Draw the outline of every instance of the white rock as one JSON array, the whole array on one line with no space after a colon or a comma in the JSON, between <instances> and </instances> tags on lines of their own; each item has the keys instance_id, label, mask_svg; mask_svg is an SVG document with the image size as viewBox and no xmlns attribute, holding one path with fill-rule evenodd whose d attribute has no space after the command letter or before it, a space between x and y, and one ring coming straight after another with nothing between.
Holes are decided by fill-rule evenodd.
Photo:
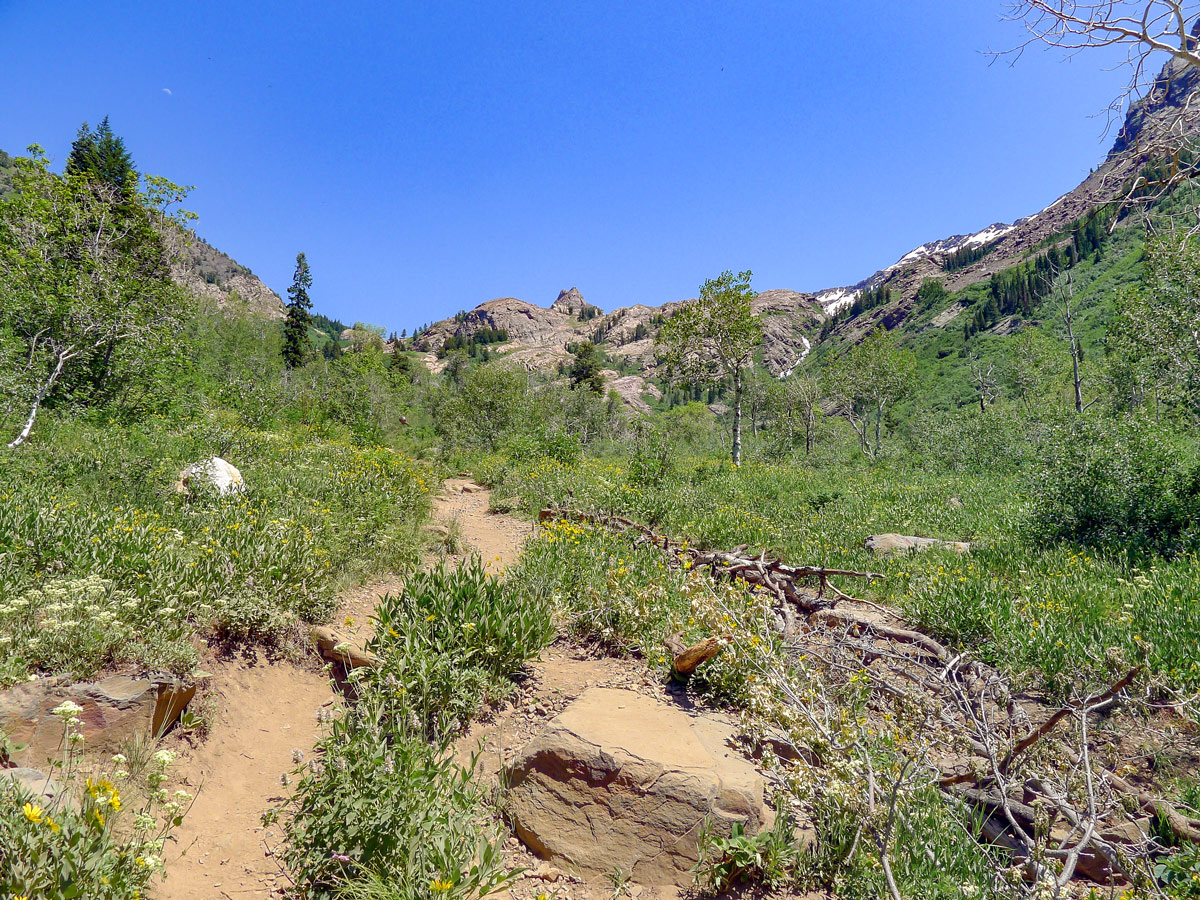
<instances>
[{"instance_id":1,"label":"white rock","mask_svg":"<svg viewBox=\"0 0 1200 900\"><path fill-rule=\"evenodd\" d=\"M226 496L242 492L245 487L244 479L237 468L222 458L214 457L191 465L180 472L180 485L186 489L194 479L210 484L220 496Z\"/></svg>"}]
</instances>

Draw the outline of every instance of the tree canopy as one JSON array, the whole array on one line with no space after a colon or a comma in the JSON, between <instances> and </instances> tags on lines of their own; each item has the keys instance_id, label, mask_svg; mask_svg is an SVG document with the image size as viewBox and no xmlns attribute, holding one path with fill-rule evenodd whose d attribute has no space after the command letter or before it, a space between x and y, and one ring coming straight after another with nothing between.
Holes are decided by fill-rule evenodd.
<instances>
[{"instance_id":1,"label":"tree canopy","mask_svg":"<svg viewBox=\"0 0 1200 900\"><path fill-rule=\"evenodd\" d=\"M126 196L130 196L135 189L138 174L123 139L114 133L106 116L94 130L85 121L81 126L73 143L66 165L67 174L80 175L106 183Z\"/></svg>"},{"instance_id":2,"label":"tree canopy","mask_svg":"<svg viewBox=\"0 0 1200 900\"><path fill-rule=\"evenodd\" d=\"M662 324L656 339L656 354L665 374L673 383L716 384L730 378L734 383L734 411L732 459L735 466L741 463L741 420L745 370L753 365L754 354L763 342L763 327L751 306L756 295L751 285L752 273L726 271L716 278L707 280L702 286L699 299L687 304Z\"/></svg>"}]
</instances>

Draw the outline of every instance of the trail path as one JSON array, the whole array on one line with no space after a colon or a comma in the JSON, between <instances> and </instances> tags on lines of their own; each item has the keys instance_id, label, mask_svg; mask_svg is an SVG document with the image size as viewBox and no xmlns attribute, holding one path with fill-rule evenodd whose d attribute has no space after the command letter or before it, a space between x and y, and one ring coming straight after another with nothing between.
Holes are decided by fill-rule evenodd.
<instances>
[{"instance_id":1,"label":"trail path","mask_svg":"<svg viewBox=\"0 0 1200 900\"><path fill-rule=\"evenodd\" d=\"M260 652L245 657L206 660L203 667L212 674L206 691L214 724L206 738L193 748L177 737L171 745L181 754L173 772L184 787L196 795L196 801L176 834L179 844L167 848L168 880L154 889L157 900L257 900L278 895L289 882L272 854L282 841L277 829L264 829L260 817L288 791L279 779L294 768L293 750L309 754L325 728L317 722L317 711L341 706L315 656L301 661L269 657ZM478 552L490 570L497 573L517 560L531 526L513 517L488 512L489 492L472 481L458 478L448 480L434 503L434 520L446 525L456 519L467 552ZM344 592L332 625L357 644L370 635L370 618L380 597L403 586L394 578Z\"/></svg>"}]
</instances>

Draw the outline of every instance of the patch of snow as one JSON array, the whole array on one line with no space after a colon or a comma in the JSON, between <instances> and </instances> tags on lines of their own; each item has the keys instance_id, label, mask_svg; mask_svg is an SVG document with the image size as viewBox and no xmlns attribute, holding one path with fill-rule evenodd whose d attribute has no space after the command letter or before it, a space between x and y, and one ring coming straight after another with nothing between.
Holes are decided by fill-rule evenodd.
<instances>
[{"instance_id":1,"label":"patch of snow","mask_svg":"<svg viewBox=\"0 0 1200 900\"><path fill-rule=\"evenodd\" d=\"M815 298L827 314L832 315L853 303L858 291L852 288L838 288L826 290L817 294Z\"/></svg>"},{"instance_id":2,"label":"patch of snow","mask_svg":"<svg viewBox=\"0 0 1200 900\"><path fill-rule=\"evenodd\" d=\"M968 237L961 245L968 247L983 246L994 242L998 240L1006 234L1012 231L1015 226L1009 225L994 224L986 229Z\"/></svg>"}]
</instances>

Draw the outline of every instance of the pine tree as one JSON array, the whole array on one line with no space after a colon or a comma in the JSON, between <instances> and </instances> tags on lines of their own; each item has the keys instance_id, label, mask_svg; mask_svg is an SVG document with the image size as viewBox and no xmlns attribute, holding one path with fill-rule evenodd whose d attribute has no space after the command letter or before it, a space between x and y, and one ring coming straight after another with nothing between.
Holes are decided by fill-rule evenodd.
<instances>
[{"instance_id":1,"label":"pine tree","mask_svg":"<svg viewBox=\"0 0 1200 900\"><path fill-rule=\"evenodd\" d=\"M287 317L284 324L282 355L286 366L290 369L303 364L309 345L308 331L312 318L309 310L313 307L308 292L312 284L312 277L305 253L299 252L296 259L296 266L292 284L288 289Z\"/></svg>"},{"instance_id":2,"label":"pine tree","mask_svg":"<svg viewBox=\"0 0 1200 900\"><path fill-rule=\"evenodd\" d=\"M131 195L136 185L137 172L123 139L114 133L106 116L95 130L91 129L86 121L82 124L73 143L65 168L69 174L80 174L111 185L127 195Z\"/></svg>"}]
</instances>

